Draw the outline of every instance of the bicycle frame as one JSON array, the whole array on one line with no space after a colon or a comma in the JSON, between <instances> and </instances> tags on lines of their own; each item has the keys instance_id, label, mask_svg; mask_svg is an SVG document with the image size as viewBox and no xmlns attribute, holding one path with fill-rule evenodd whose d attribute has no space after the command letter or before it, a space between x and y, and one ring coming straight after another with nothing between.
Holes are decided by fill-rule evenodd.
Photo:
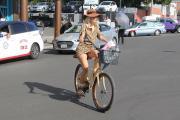
<instances>
[{"instance_id":1,"label":"bicycle frame","mask_svg":"<svg viewBox=\"0 0 180 120\"><path fill-rule=\"evenodd\" d=\"M88 82L89 82L89 88L92 89L92 87L94 83L96 78L97 78L98 87L100 85L99 83L101 82L99 82L101 80L99 79L99 74L103 73L103 70L104 68L101 68L101 62L100 62L99 54L98 54L98 58L99 60L98 61L99 61L98 65L99 64L99 67L94 74L93 70L90 71L90 74L88 73ZM106 91L105 83L103 78L103 86L105 89ZM100 49L97 49L99 51ZM88 71L89 72L89 71Z\"/></svg>"}]
</instances>

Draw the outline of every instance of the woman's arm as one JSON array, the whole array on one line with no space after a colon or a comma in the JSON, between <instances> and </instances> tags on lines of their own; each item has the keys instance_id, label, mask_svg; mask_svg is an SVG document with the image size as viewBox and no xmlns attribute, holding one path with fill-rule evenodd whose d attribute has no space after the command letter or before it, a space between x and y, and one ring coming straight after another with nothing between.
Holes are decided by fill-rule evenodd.
<instances>
[{"instance_id":1,"label":"woman's arm","mask_svg":"<svg viewBox=\"0 0 180 120\"><path fill-rule=\"evenodd\" d=\"M105 36L101 33L98 34L98 39L106 43L107 43L107 40Z\"/></svg>"},{"instance_id":2,"label":"woman's arm","mask_svg":"<svg viewBox=\"0 0 180 120\"><path fill-rule=\"evenodd\" d=\"M79 38L79 42L82 43L84 42L85 34L86 33L81 33Z\"/></svg>"},{"instance_id":3,"label":"woman's arm","mask_svg":"<svg viewBox=\"0 0 180 120\"><path fill-rule=\"evenodd\" d=\"M85 24L83 24L81 29L79 38L79 42L82 43L84 42L85 34Z\"/></svg>"}]
</instances>

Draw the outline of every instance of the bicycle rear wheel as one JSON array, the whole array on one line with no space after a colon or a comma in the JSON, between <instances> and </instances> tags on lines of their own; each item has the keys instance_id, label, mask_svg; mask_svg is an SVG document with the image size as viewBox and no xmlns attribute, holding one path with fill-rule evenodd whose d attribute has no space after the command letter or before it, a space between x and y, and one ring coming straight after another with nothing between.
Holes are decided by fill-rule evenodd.
<instances>
[{"instance_id":1,"label":"bicycle rear wheel","mask_svg":"<svg viewBox=\"0 0 180 120\"><path fill-rule=\"evenodd\" d=\"M94 84L92 88L92 95L94 103L98 111L104 112L110 109L111 106L114 98L114 85L113 81L109 75L105 73L101 73L100 75L99 73L99 81L98 83L98 78L96 77Z\"/></svg>"},{"instance_id":2,"label":"bicycle rear wheel","mask_svg":"<svg viewBox=\"0 0 180 120\"><path fill-rule=\"evenodd\" d=\"M75 90L77 93L78 89L78 77L82 72L83 70L81 64L78 64L75 70L74 79Z\"/></svg>"}]
</instances>

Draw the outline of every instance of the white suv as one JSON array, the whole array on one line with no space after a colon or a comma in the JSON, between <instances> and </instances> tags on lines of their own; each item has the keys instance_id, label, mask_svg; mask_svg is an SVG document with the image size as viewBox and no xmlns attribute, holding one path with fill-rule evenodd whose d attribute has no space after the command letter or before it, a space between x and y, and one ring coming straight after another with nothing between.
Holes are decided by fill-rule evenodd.
<instances>
[{"instance_id":1,"label":"white suv","mask_svg":"<svg viewBox=\"0 0 180 120\"><path fill-rule=\"evenodd\" d=\"M6 22L0 22L0 50L1 52L0 57L0 61L5 60L22 57L28 56L33 59L39 58L38 57L40 53L43 49L44 47L44 43L38 30L34 23L30 22L26 22L18 21L10 22L4 21Z\"/></svg>"},{"instance_id":2,"label":"white suv","mask_svg":"<svg viewBox=\"0 0 180 120\"><path fill-rule=\"evenodd\" d=\"M113 11L113 12L117 10L117 4L113 1L104 1L100 3L98 7L98 8L102 8L106 10L104 11Z\"/></svg>"},{"instance_id":3,"label":"white suv","mask_svg":"<svg viewBox=\"0 0 180 120\"><path fill-rule=\"evenodd\" d=\"M30 9L30 11L36 11L41 12L48 11L50 6L49 2L40 2L36 4L31 6Z\"/></svg>"}]
</instances>

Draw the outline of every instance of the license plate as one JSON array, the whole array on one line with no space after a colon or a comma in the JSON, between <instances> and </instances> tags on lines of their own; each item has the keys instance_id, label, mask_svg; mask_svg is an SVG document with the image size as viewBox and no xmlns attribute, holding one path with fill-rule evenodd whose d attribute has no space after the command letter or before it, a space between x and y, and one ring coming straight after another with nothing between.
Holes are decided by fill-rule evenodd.
<instances>
[{"instance_id":1,"label":"license plate","mask_svg":"<svg viewBox=\"0 0 180 120\"><path fill-rule=\"evenodd\" d=\"M61 44L61 48L67 48L67 44Z\"/></svg>"}]
</instances>

